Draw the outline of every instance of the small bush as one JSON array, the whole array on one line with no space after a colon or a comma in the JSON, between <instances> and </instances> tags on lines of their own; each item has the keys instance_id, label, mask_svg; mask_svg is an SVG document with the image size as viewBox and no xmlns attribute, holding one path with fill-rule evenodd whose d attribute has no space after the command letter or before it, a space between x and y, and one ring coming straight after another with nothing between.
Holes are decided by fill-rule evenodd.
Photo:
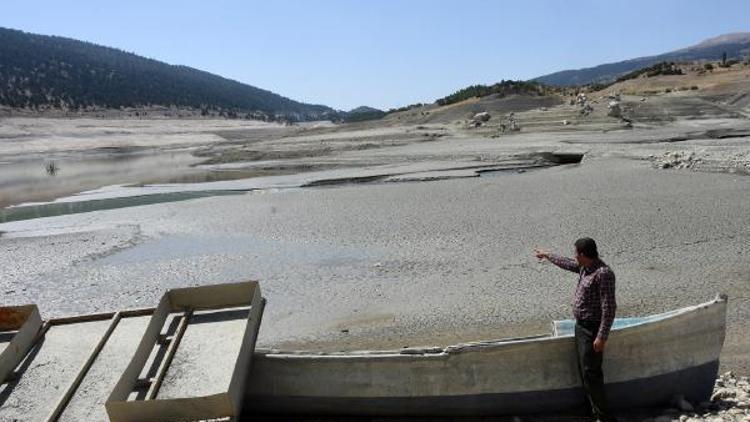
<instances>
[{"instance_id":1,"label":"small bush","mask_svg":"<svg viewBox=\"0 0 750 422\"><path fill-rule=\"evenodd\" d=\"M590 84L589 86L592 91L599 91L604 89L612 85L612 83L607 84L601 83L592 83L594 84Z\"/></svg>"},{"instance_id":2,"label":"small bush","mask_svg":"<svg viewBox=\"0 0 750 422\"><path fill-rule=\"evenodd\" d=\"M412 110L410 109L421 107L425 104L422 103L417 103L409 105L398 108L392 108L387 111L386 114L388 114L405 111Z\"/></svg>"},{"instance_id":3,"label":"small bush","mask_svg":"<svg viewBox=\"0 0 750 422\"><path fill-rule=\"evenodd\" d=\"M697 90L699 89L698 86L694 85L690 87L690 90Z\"/></svg>"},{"instance_id":4,"label":"small bush","mask_svg":"<svg viewBox=\"0 0 750 422\"><path fill-rule=\"evenodd\" d=\"M704 69L710 71L711 71L715 68L714 67L711 63L708 63L704 64Z\"/></svg>"},{"instance_id":5,"label":"small bush","mask_svg":"<svg viewBox=\"0 0 750 422\"><path fill-rule=\"evenodd\" d=\"M535 81L521 81L503 80L490 86L484 85L473 85L457 91L450 95L436 100L437 104L442 106L459 102L474 97L481 97L493 94L497 94L501 97L515 94L538 95L546 95L554 90L551 87Z\"/></svg>"},{"instance_id":6,"label":"small bush","mask_svg":"<svg viewBox=\"0 0 750 422\"><path fill-rule=\"evenodd\" d=\"M671 93L672 91L672 89L671 88L667 88L663 91L666 93Z\"/></svg>"},{"instance_id":7,"label":"small bush","mask_svg":"<svg viewBox=\"0 0 750 422\"><path fill-rule=\"evenodd\" d=\"M682 75L684 74L681 68L677 66L674 62L661 62L639 69L626 74L616 79L616 81L619 82L640 77L644 75L647 77L652 77L662 75Z\"/></svg>"},{"instance_id":8,"label":"small bush","mask_svg":"<svg viewBox=\"0 0 750 422\"><path fill-rule=\"evenodd\" d=\"M353 113L350 113L343 118L344 122L350 123L382 119L387 113L379 110L373 110L373 111Z\"/></svg>"}]
</instances>

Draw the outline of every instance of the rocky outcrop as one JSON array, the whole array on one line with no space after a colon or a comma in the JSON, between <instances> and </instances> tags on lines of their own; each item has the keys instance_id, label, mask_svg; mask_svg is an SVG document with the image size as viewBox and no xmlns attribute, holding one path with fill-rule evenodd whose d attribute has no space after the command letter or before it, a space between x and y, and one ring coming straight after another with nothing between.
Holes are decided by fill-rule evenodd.
<instances>
[{"instance_id":1,"label":"rocky outcrop","mask_svg":"<svg viewBox=\"0 0 750 422\"><path fill-rule=\"evenodd\" d=\"M672 407L664 410L663 415L656 417L652 421L663 420L686 422L686 421L712 421L721 422L725 421L750 422L750 379L745 376L737 376L731 372L726 372L716 380L714 391L710 401L699 403L690 403L683 397L675 397L672 401Z\"/></svg>"},{"instance_id":2,"label":"rocky outcrop","mask_svg":"<svg viewBox=\"0 0 750 422\"><path fill-rule=\"evenodd\" d=\"M610 117L621 118L622 116L622 112L621 108L620 103L619 101L614 100L609 102L608 107L608 111L607 115Z\"/></svg>"},{"instance_id":3,"label":"rocky outcrop","mask_svg":"<svg viewBox=\"0 0 750 422\"><path fill-rule=\"evenodd\" d=\"M474 115L472 119L472 121L479 122L486 122L490 120L491 116L488 112L484 111L486 112L481 112Z\"/></svg>"},{"instance_id":4,"label":"rocky outcrop","mask_svg":"<svg viewBox=\"0 0 750 422\"><path fill-rule=\"evenodd\" d=\"M702 161L702 158L696 156L695 151L666 151L662 157L654 157L654 165L659 168L665 169L672 168L682 169L687 168L691 168Z\"/></svg>"},{"instance_id":5,"label":"rocky outcrop","mask_svg":"<svg viewBox=\"0 0 750 422\"><path fill-rule=\"evenodd\" d=\"M690 169L704 171L726 172L731 173L750 174L750 151L712 151L709 149L701 148L696 150L670 151L666 151L663 155L659 156L651 155L649 157L654 167L662 169Z\"/></svg>"}]
</instances>

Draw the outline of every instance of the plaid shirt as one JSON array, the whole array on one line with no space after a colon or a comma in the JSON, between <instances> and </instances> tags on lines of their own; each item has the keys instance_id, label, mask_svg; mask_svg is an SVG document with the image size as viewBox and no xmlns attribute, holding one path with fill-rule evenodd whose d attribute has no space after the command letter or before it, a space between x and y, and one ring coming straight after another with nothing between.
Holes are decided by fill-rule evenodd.
<instances>
[{"instance_id":1,"label":"plaid shirt","mask_svg":"<svg viewBox=\"0 0 750 422\"><path fill-rule=\"evenodd\" d=\"M572 259L553 254L549 254L548 258L550 262L563 269L579 273L579 279L576 289L573 307L573 315L576 320L595 321L600 321L597 337L603 340L607 339L614 319L617 306L615 296L615 274L603 261L597 260L591 268L585 268L578 265L577 261Z\"/></svg>"}]
</instances>

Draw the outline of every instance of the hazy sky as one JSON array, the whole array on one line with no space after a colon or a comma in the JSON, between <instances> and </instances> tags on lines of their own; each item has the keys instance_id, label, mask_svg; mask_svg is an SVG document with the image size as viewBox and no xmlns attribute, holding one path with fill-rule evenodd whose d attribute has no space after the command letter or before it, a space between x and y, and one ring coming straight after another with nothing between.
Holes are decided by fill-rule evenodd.
<instances>
[{"instance_id":1,"label":"hazy sky","mask_svg":"<svg viewBox=\"0 0 750 422\"><path fill-rule=\"evenodd\" d=\"M0 26L44 34L65 36L114 47L171 63L191 66L269 90L297 100L348 109L361 105L389 108L417 102L429 102L473 83L490 83L504 79L526 79L567 68L579 68L681 48L727 32L750 31L750 0L546 1L468 1L374 0L224 1L216 0L146 1L136 0L118 1L0 0Z\"/></svg>"}]
</instances>

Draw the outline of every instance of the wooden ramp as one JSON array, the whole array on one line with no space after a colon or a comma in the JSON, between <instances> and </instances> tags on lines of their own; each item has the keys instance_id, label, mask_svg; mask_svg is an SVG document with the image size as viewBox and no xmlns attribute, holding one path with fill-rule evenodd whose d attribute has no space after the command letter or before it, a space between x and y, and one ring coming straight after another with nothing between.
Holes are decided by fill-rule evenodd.
<instances>
[{"instance_id":1,"label":"wooden ramp","mask_svg":"<svg viewBox=\"0 0 750 422\"><path fill-rule=\"evenodd\" d=\"M235 418L239 412L264 305L257 281L169 290L156 308L132 310L42 321L35 305L0 308L0 421L191 421L204 419Z\"/></svg>"}]
</instances>

